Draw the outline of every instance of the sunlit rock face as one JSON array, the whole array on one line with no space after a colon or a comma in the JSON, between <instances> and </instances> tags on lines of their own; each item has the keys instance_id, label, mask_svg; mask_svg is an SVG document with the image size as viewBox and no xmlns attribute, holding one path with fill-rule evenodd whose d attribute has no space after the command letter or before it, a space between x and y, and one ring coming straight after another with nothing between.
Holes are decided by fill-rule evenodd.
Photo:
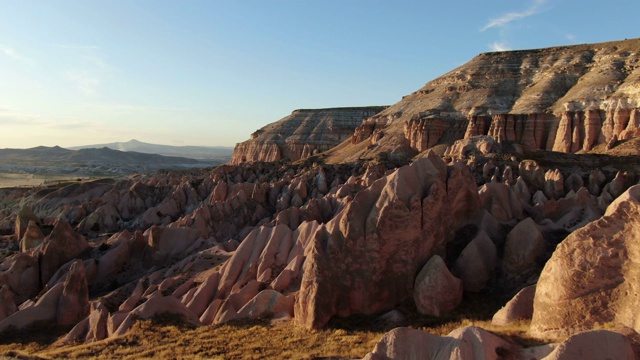
<instances>
[{"instance_id":1,"label":"sunlit rock face","mask_svg":"<svg viewBox=\"0 0 640 360\"><path fill-rule=\"evenodd\" d=\"M254 132L251 136L250 140L237 144L231 162L233 164L237 164L247 161L269 161L288 160L292 161L307 158L313 155L330 149L351 137L356 127L360 126L363 120L378 113L387 107L381 106L373 106L371 107L337 108L319 109L302 109L293 111L290 115L274 123L268 125Z\"/></svg>"},{"instance_id":2,"label":"sunlit rock face","mask_svg":"<svg viewBox=\"0 0 640 360\"><path fill-rule=\"evenodd\" d=\"M399 145L420 152L439 144L450 145L456 140L482 135L489 135L499 142L518 142L526 151L539 149L573 153L620 139L627 139L637 136L640 123L640 39L613 42L528 50L482 53L465 64L427 83L424 87L404 97L400 101L366 120L354 133L350 146L339 150L333 157L344 159L345 153L352 153L351 159L362 157L373 157L376 153L397 151ZM376 146L372 149L357 145L363 142Z\"/></svg>"}]
</instances>

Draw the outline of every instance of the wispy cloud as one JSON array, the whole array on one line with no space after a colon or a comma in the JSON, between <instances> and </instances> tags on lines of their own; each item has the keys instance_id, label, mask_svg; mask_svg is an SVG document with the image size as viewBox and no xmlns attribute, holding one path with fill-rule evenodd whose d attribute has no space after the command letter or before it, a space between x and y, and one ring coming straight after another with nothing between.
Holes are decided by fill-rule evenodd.
<instances>
[{"instance_id":1,"label":"wispy cloud","mask_svg":"<svg viewBox=\"0 0 640 360\"><path fill-rule=\"evenodd\" d=\"M490 19L480 30L484 31L491 28L504 26L509 23L513 21L528 17L536 14L540 12L542 5L546 3L549 0L534 0L531 6L523 11L517 12L510 12L498 17Z\"/></svg>"},{"instance_id":2,"label":"wispy cloud","mask_svg":"<svg viewBox=\"0 0 640 360\"><path fill-rule=\"evenodd\" d=\"M565 38L570 41L572 41L572 42L576 40L576 36L573 34L565 34Z\"/></svg>"},{"instance_id":3,"label":"wispy cloud","mask_svg":"<svg viewBox=\"0 0 640 360\"><path fill-rule=\"evenodd\" d=\"M28 57L23 55L13 48L9 46L2 44L0 44L0 51L3 55L18 61L30 64L35 64L34 60Z\"/></svg>"},{"instance_id":4,"label":"wispy cloud","mask_svg":"<svg viewBox=\"0 0 640 360\"><path fill-rule=\"evenodd\" d=\"M492 52L493 51L498 51L496 52L503 51L508 51L513 49L505 42L503 41L495 41L489 45Z\"/></svg>"}]
</instances>

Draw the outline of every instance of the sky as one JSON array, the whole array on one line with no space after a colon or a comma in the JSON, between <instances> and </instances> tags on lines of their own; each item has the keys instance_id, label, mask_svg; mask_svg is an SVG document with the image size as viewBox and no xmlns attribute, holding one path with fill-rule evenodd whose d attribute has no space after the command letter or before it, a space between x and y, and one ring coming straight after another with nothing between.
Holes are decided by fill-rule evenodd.
<instances>
[{"instance_id":1,"label":"sky","mask_svg":"<svg viewBox=\"0 0 640 360\"><path fill-rule=\"evenodd\" d=\"M288 115L293 109L378 105L390 105L439 76L467 62L479 53L620 40L640 37L637 17L640 11L639 0L483 0L434 1L412 0L123 0L0 0L0 148L23 148L58 145L65 147L133 140L172 145L232 146L247 139L254 130Z\"/></svg>"}]
</instances>

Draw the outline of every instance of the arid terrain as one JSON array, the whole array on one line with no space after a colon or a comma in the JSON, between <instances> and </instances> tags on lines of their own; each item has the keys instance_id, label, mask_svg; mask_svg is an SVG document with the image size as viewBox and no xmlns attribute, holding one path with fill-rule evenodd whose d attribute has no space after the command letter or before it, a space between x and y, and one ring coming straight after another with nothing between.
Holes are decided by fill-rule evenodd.
<instances>
[{"instance_id":1,"label":"arid terrain","mask_svg":"<svg viewBox=\"0 0 640 360\"><path fill-rule=\"evenodd\" d=\"M639 281L640 185L640 39L607 43L481 54L391 106L300 110L253 133L248 141L238 144L230 162L213 168L170 170L0 190L0 357L24 359L75 358L162 358L513 359L640 359Z\"/></svg>"},{"instance_id":2,"label":"arid terrain","mask_svg":"<svg viewBox=\"0 0 640 360\"><path fill-rule=\"evenodd\" d=\"M144 143L133 140L125 143L91 145L73 150L66 149L59 147L39 147L28 149L0 149L0 188L19 186L36 186L58 182L93 179L108 177L118 177L136 173L148 173L160 170L198 168L222 164L230 160L231 154L228 148L180 147L157 145ZM184 157L174 156L178 154L188 156Z\"/></svg>"}]
</instances>

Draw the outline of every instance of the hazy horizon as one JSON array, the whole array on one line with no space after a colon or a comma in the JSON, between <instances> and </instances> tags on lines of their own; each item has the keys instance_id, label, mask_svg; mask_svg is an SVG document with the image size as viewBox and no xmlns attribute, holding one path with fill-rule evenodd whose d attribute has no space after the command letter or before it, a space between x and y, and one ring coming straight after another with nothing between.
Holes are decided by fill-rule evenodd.
<instances>
[{"instance_id":1,"label":"hazy horizon","mask_svg":"<svg viewBox=\"0 0 640 360\"><path fill-rule=\"evenodd\" d=\"M478 53L621 40L640 36L631 25L640 7L638 1L618 1L615 6L598 2L587 5L576 0L531 0L523 2L489 1L485 2L349 1L284 1L202 2L191 0L177 2L64 0L53 2L23 2L0 0L0 118L1 148L27 148L58 145L64 148L127 141L134 138L151 144L231 147L249 138L252 132L291 113L293 109L380 105L391 105L435 78L474 58Z\"/></svg>"}]
</instances>

